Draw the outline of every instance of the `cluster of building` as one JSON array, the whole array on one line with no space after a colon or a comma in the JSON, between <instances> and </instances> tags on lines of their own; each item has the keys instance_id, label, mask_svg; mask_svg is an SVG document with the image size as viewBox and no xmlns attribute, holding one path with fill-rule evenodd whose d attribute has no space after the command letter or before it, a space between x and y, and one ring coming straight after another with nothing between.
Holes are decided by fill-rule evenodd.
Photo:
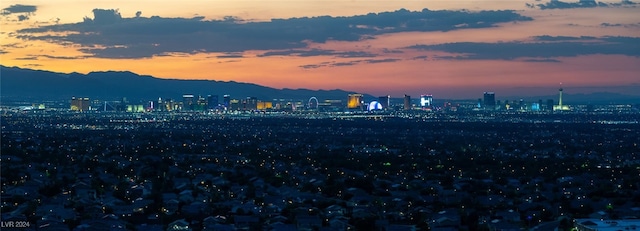
<instances>
[{"instance_id":1,"label":"cluster of building","mask_svg":"<svg viewBox=\"0 0 640 231\"><path fill-rule=\"evenodd\" d=\"M139 112L162 111L302 111L306 110L319 111L404 111L415 110L438 111L442 110L449 111L456 111L462 108L474 110L495 111L565 111L572 110L568 105L564 105L562 99L563 89L560 88L558 104L555 104L553 99L549 99L544 102L540 99L536 102L526 102L522 100L504 101L496 100L495 92L484 92L483 98L478 99L477 103L462 105L458 102L454 103L448 101L435 105L433 95L427 94L421 95L418 101L414 102L410 95L405 95L401 100L393 99L389 96L382 96L372 100L365 100L365 95L356 93L348 94L346 101L338 99L328 99L319 101L316 97L312 97L305 101L301 100L262 100L255 97L248 97L241 99L233 98L229 95L224 95L221 103L218 95L199 96L192 94L184 94L181 101L160 98L142 103L131 103L124 98L120 101L113 102L95 100L91 101L86 97L72 97L70 109L74 111L116 111Z\"/></svg>"}]
</instances>

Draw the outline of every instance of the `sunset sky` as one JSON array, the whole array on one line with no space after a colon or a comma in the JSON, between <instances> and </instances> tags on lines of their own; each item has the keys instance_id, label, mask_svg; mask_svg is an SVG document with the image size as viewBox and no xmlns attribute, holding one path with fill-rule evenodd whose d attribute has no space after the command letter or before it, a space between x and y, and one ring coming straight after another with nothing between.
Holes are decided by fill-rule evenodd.
<instances>
[{"instance_id":1,"label":"sunset sky","mask_svg":"<svg viewBox=\"0 0 640 231\"><path fill-rule=\"evenodd\" d=\"M640 96L640 1L596 1L499 0L411 0L389 1L367 0L233 0L199 1L140 0L132 1L107 0L15 1L0 2L0 61L1 65L69 73L113 70L126 71L163 78L248 82L276 88L340 89L375 95L389 95L393 96L431 94L438 98L480 98L483 91L496 91L496 97L553 95L561 83L567 93L610 92Z\"/></svg>"}]
</instances>

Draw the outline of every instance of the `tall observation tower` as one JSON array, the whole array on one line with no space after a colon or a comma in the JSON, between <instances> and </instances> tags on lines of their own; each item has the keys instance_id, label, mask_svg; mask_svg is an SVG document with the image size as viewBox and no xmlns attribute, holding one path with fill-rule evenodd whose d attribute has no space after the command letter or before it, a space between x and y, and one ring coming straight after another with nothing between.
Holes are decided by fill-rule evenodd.
<instances>
[{"instance_id":1,"label":"tall observation tower","mask_svg":"<svg viewBox=\"0 0 640 231\"><path fill-rule=\"evenodd\" d=\"M569 106L565 105L563 105L563 89L561 86L559 89L559 96L558 105L554 105L553 110L556 111L566 111L570 110Z\"/></svg>"},{"instance_id":2,"label":"tall observation tower","mask_svg":"<svg viewBox=\"0 0 640 231\"><path fill-rule=\"evenodd\" d=\"M559 91L559 102L558 106L561 107L563 106L562 98L563 94L563 88L560 88Z\"/></svg>"}]
</instances>

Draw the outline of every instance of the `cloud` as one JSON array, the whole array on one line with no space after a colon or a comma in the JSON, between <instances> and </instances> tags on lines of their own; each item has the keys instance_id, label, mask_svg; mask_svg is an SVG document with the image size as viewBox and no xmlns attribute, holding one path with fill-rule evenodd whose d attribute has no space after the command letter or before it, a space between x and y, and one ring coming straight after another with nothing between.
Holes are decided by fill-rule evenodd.
<instances>
[{"instance_id":1,"label":"cloud","mask_svg":"<svg viewBox=\"0 0 640 231\"><path fill-rule=\"evenodd\" d=\"M441 51L457 54L452 56L436 56L437 59L483 59L514 60L520 58L542 58L536 60L552 61L547 58L564 57L573 57L581 55L606 54L611 55L623 55L635 57L640 57L640 37L594 37L586 36L580 37L558 36L551 36L546 35L542 36L533 37L534 42L523 42L519 41L492 43L484 43L464 42L429 45L418 45L407 47L411 49Z\"/></svg>"},{"instance_id":2,"label":"cloud","mask_svg":"<svg viewBox=\"0 0 640 231\"><path fill-rule=\"evenodd\" d=\"M383 48L383 52L386 53L393 53L397 54L402 53L404 52L401 50L392 50L387 48Z\"/></svg>"},{"instance_id":3,"label":"cloud","mask_svg":"<svg viewBox=\"0 0 640 231\"><path fill-rule=\"evenodd\" d=\"M312 49L308 50L298 49L289 49L287 50L269 51L259 55L257 57L279 56L297 56L301 57L322 56L331 56L343 58L371 57L376 57L376 55L372 53L365 52L359 51L338 51L332 50Z\"/></svg>"},{"instance_id":4,"label":"cloud","mask_svg":"<svg viewBox=\"0 0 640 231\"><path fill-rule=\"evenodd\" d=\"M325 65L317 64L310 64L306 65L298 66L304 69L313 69L322 67Z\"/></svg>"},{"instance_id":5,"label":"cloud","mask_svg":"<svg viewBox=\"0 0 640 231\"><path fill-rule=\"evenodd\" d=\"M565 2L558 0L552 0L548 2L543 4L536 4L536 5L528 3L525 5L528 7L533 8L537 7L543 10L550 9L560 9L583 8L606 7L634 7L638 4L629 0L623 0L618 3L613 3L597 2L594 0L580 0L577 2Z\"/></svg>"},{"instance_id":6,"label":"cloud","mask_svg":"<svg viewBox=\"0 0 640 231\"><path fill-rule=\"evenodd\" d=\"M324 67L331 67L350 66L365 63L374 64L379 63L394 62L401 61L401 59L392 58L389 58L385 59L373 59L355 60L343 62L338 62L334 61L328 62L323 62L319 64L311 64L298 66L305 69L312 69Z\"/></svg>"},{"instance_id":7,"label":"cloud","mask_svg":"<svg viewBox=\"0 0 640 231\"><path fill-rule=\"evenodd\" d=\"M3 49L0 49L0 54L5 54L9 53L9 52Z\"/></svg>"},{"instance_id":8,"label":"cloud","mask_svg":"<svg viewBox=\"0 0 640 231\"><path fill-rule=\"evenodd\" d=\"M398 10L392 12L372 13L347 17L333 17L329 16L276 19L266 22L246 22L236 17L229 16L219 20L206 20L202 17L190 18L166 18L154 16L148 18L137 15L131 18L123 18L117 10L94 9L92 18L85 18L83 22L42 26L19 30L19 38L27 40L40 40L57 43L71 43L81 46L83 51L95 57L110 58L143 58L170 53L182 53L189 54L211 52L242 52L248 50L284 50L280 55L306 48L309 42L323 43L330 40L345 41L356 41L369 39L381 34L414 31L446 31L473 28L495 27L500 23L532 20L513 11L450 11L446 10L434 11L426 9L419 11ZM366 53L336 54L331 55L349 57L374 57ZM300 56L325 55L312 50L298 52ZM275 55L279 53L267 53L263 56Z\"/></svg>"},{"instance_id":9,"label":"cloud","mask_svg":"<svg viewBox=\"0 0 640 231\"><path fill-rule=\"evenodd\" d=\"M26 45L22 45L18 43L11 43L7 44L4 44L0 45L0 47L15 48L24 48L28 46Z\"/></svg>"},{"instance_id":10,"label":"cloud","mask_svg":"<svg viewBox=\"0 0 640 231\"><path fill-rule=\"evenodd\" d=\"M371 59L365 60L365 62L370 63L377 63L394 62L402 60L400 59L392 58L389 58L385 59Z\"/></svg>"},{"instance_id":11,"label":"cloud","mask_svg":"<svg viewBox=\"0 0 640 231\"><path fill-rule=\"evenodd\" d=\"M414 60L419 60L419 59L423 60L427 60L428 56L424 55L420 55L422 56L418 56L411 58Z\"/></svg>"},{"instance_id":12,"label":"cloud","mask_svg":"<svg viewBox=\"0 0 640 231\"><path fill-rule=\"evenodd\" d=\"M29 55L26 57L21 57L13 59L15 60L37 60L41 57L51 59L63 59L67 60L82 59L87 58L87 56L61 56L43 55Z\"/></svg>"},{"instance_id":13,"label":"cloud","mask_svg":"<svg viewBox=\"0 0 640 231\"><path fill-rule=\"evenodd\" d=\"M18 21L24 21L29 19L29 16L27 15L18 15Z\"/></svg>"},{"instance_id":14,"label":"cloud","mask_svg":"<svg viewBox=\"0 0 640 231\"><path fill-rule=\"evenodd\" d=\"M337 53L338 58L339 57L346 58L365 57L376 57L376 55L371 53L358 51L350 51L348 52L341 52Z\"/></svg>"},{"instance_id":15,"label":"cloud","mask_svg":"<svg viewBox=\"0 0 640 231\"><path fill-rule=\"evenodd\" d=\"M217 58L243 58L243 55L238 55L230 54L228 55L221 55L215 57Z\"/></svg>"},{"instance_id":16,"label":"cloud","mask_svg":"<svg viewBox=\"0 0 640 231\"><path fill-rule=\"evenodd\" d=\"M39 58L36 56L27 56L29 57L24 57L16 58L13 60L36 60Z\"/></svg>"},{"instance_id":17,"label":"cloud","mask_svg":"<svg viewBox=\"0 0 640 231\"><path fill-rule=\"evenodd\" d=\"M335 55L337 52L330 50L313 49L309 50L295 49L288 49L290 50L269 51L262 54L258 55L258 57L279 56L298 56L302 57L317 56L324 56Z\"/></svg>"},{"instance_id":18,"label":"cloud","mask_svg":"<svg viewBox=\"0 0 640 231\"><path fill-rule=\"evenodd\" d=\"M634 23L636 24L630 23L630 24L612 23L601 23L600 26L603 27L617 27L632 28L636 28L640 27L640 23Z\"/></svg>"},{"instance_id":19,"label":"cloud","mask_svg":"<svg viewBox=\"0 0 640 231\"><path fill-rule=\"evenodd\" d=\"M17 5L12 5L8 7L2 9L1 13L0 14L2 15L19 14L23 13L30 14L36 12L37 8L36 6L32 5L27 5L15 4Z\"/></svg>"},{"instance_id":20,"label":"cloud","mask_svg":"<svg viewBox=\"0 0 640 231\"><path fill-rule=\"evenodd\" d=\"M52 59L63 59L67 60L84 59L88 57L86 56L60 56L44 55L40 55L37 57L42 57Z\"/></svg>"},{"instance_id":21,"label":"cloud","mask_svg":"<svg viewBox=\"0 0 640 231\"><path fill-rule=\"evenodd\" d=\"M521 61L528 62L545 62L558 63L562 61L555 59L546 58L544 59L524 59Z\"/></svg>"},{"instance_id":22,"label":"cloud","mask_svg":"<svg viewBox=\"0 0 640 231\"><path fill-rule=\"evenodd\" d=\"M17 5L12 5L8 7L4 8L0 11L0 15L5 16L7 16L15 14L17 15L17 21L25 21L29 19L30 19L31 14L32 15L36 12L37 8L36 6L32 5L27 5L15 4Z\"/></svg>"}]
</instances>

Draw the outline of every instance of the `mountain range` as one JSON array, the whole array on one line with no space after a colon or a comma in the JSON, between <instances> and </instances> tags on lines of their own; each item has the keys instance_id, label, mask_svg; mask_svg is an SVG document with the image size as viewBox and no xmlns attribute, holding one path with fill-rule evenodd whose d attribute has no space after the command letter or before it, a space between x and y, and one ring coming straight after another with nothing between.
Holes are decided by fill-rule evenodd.
<instances>
[{"instance_id":1,"label":"mountain range","mask_svg":"<svg viewBox=\"0 0 640 231\"><path fill-rule=\"evenodd\" d=\"M145 75L140 75L127 71L115 71L93 72L87 74L75 73L62 73L13 67L0 66L0 94L3 100L69 100L72 96L81 97L86 97L105 100L119 100L125 97L130 100L147 100L160 98L180 99L183 94L189 94L205 96L210 95L218 95L220 99L225 95L229 95L233 98L239 99L247 97L256 97L262 100L284 99L305 100L315 96L318 100L331 99L341 99L346 100L348 94L353 92L341 90L278 89L255 84L230 81L196 80L163 79ZM640 96L606 92L585 94L569 94L565 93L563 98L566 103L581 104L635 104L640 103ZM512 100L522 99L528 102L534 102L540 100L552 99L557 103L557 95L546 96L508 97ZM370 95L365 94L365 100L377 99Z\"/></svg>"},{"instance_id":2,"label":"mountain range","mask_svg":"<svg viewBox=\"0 0 640 231\"><path fill-rule=\"evenodd\" d=\"M118 100L125 97L129 100L147 100L160 98L181 99L183 94L192 94L196 96L218 95L221 100L223 95L229 95L234 98L256 97L261 100L284 99L308 99L313 96L320 100L327 99L345 99L350 92L341 90L277 89L250 83L243 83L231 81L195 80L162 79L144 75L140 75L126 71L91 72L87 74L75 73L62 73L13 67L0 66L1 94L4 99L60 100L67 100L73 96L80 97L86 97L107 100Z\"/></svg>"}]
</instances>

